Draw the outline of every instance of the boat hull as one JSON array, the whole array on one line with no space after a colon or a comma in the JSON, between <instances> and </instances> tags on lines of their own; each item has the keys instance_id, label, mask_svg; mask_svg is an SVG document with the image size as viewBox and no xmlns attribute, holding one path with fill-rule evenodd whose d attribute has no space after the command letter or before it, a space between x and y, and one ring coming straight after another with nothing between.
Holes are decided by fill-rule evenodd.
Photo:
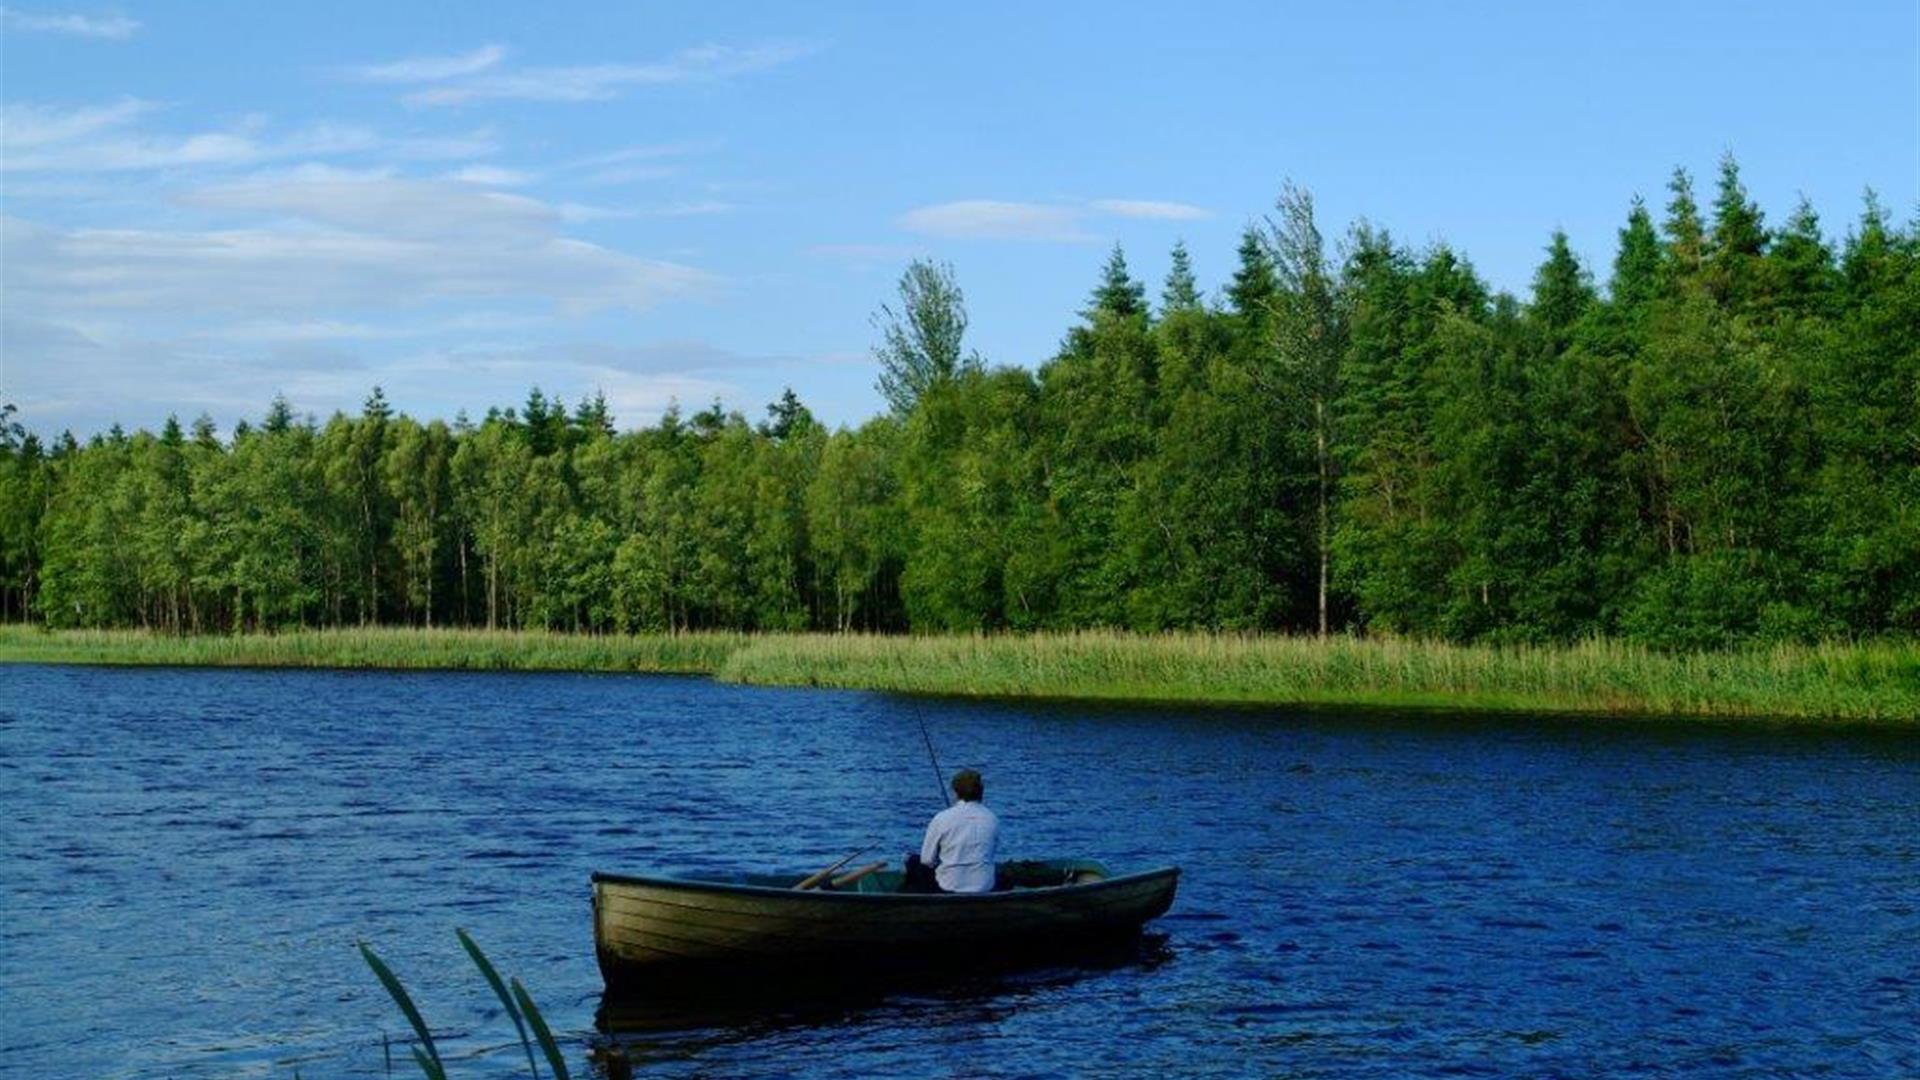
<instances>
[{"instance_id":1,"label":"boat hull","mask_svg":"<svg viewBox=\"0 0 1920 1080\"><path fill-rule=\"evenodd\" d=\"M1178 869L1169 868L1079 884L968 895L801 891L773 887L600 874L593 878L596 954L609 991L648 988L665 980L769 978L932 964L954 959L995 964L1018 962L1131 935L1170 908L1177 885Z\"/></svg>"}]
</instances>

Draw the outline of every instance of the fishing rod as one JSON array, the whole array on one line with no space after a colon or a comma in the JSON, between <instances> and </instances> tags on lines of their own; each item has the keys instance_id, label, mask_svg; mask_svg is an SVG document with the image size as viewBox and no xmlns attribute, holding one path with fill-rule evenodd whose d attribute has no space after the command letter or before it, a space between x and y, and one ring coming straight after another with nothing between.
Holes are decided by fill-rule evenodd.
<instances>
[{"instance_id":1,"label":"fishing rod","mask_svg":"<svg viewBox=\"0 0 1920 1080\"><path fill-rule=\"evenodd\" d=\"M935 774L937 787L943 808L951 805L951 800L947 794L947 786L945 780L945 774L938 761L924 718L920 714L916 703L915 712Z\"/></svg>"},{"instance_id":2,"label":"fishing rod","mask_svg":"<svg viewBox=\"0 0 1920 1080\"><path fill-rule=\"evenodd\" d=\"M940 800L943 808L951 805L951 800L947 793L946 774L939 764L927 725L916 698L909 692L903 692L909 701L922 734L924 743L936 778L936 786L940 794ZM897 662L903 676L906 672L903 660ZM901 685L905 687L904 677Z\"/></svg>"}]
</instances>

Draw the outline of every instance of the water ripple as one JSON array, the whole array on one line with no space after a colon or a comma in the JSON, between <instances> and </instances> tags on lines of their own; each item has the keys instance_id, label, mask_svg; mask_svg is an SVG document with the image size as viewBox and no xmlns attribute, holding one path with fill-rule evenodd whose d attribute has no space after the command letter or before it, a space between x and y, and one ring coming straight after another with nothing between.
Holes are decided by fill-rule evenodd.
<instances>
[{"instance_id":1,"label":"water ripple","mask_svg":"<svg viewBox=\"0 0 1920 1080\"><path fill-rule=\"evenodd\" d=\"M497 1005L451 937L463 925L538 996L579 1062L625 1063L640 1075L1109 1075L1391 1077L1410 1075L1895 1076L1920 1074L1920 746L1906 736L1310 714L921 702L861 694L745 689L696 680L607 676L0 668L0 933L0 1075L119 1077L379 1076L404 1026L351 947L372 940L415 992L463 1076L513 1076L525 1064ZM870 842L887 855L912 848L931 804L917 717L925 716L947 765L982 768L1013 854L1088 853L1125 866L1174 861L1185 868L1178 905L1135 952L1095 969L1051 970L886 996L635 1015L603 1004L592 956L586 876L594 869L693 871L820 866Z\"/></svg>"}]
</instances>

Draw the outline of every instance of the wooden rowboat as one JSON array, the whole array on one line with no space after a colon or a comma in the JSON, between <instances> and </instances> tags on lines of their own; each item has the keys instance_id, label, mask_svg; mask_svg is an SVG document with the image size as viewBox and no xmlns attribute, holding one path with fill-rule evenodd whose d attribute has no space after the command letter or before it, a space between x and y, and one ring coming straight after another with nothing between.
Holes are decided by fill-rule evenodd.
<instances>
[{"instance_id":1,"label":"wooden rowboat","mask_svg":"<svg viewBox=\"0 0 1920 1080\"><path fill-rule=\"evenodd\" d=\"M707 977L742 980L814 973L855 964L876 967L918 965L947 958L1010 963L1133 934L1170 907L1177 887L1177 867L1114 876L1103 864L1078 859L1001 863L999 891L977 894L910 894L901 892L899 871L869 873L839 890L795 890L801 875L744 875L726 881L597 874L592 875L596 953L608 990L645 989L663 980Z\"/></svg>"}]
</instances>

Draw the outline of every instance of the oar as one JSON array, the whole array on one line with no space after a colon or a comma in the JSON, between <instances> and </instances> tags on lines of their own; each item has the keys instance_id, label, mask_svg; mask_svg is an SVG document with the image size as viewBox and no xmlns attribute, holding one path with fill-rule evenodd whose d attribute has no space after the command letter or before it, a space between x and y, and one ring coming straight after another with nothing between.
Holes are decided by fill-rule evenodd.
<instances>
[{"instance_id":1,"label":"oar","mask_svg":"<svg viewBox=\"0 0 1920 1080\"><path fill-rule=\"evenodd\" d=\"M794 890L809 890L814 888L848 863L871 849L874 845L870 844L846 856L829 866L807 877L794 886Z\"/></svg>"},{"instance_id":2,"label":"oar","mask_svg":"<svg viewBox=\"0 0 1920 1080\"><path fill-rule=\"evenodd\" d=\"M831 885L837 889L857 882L867 876L885 868L887 862L883 860L866 865L842 876L833 879Z\"/></svg>"}]
</instances>

